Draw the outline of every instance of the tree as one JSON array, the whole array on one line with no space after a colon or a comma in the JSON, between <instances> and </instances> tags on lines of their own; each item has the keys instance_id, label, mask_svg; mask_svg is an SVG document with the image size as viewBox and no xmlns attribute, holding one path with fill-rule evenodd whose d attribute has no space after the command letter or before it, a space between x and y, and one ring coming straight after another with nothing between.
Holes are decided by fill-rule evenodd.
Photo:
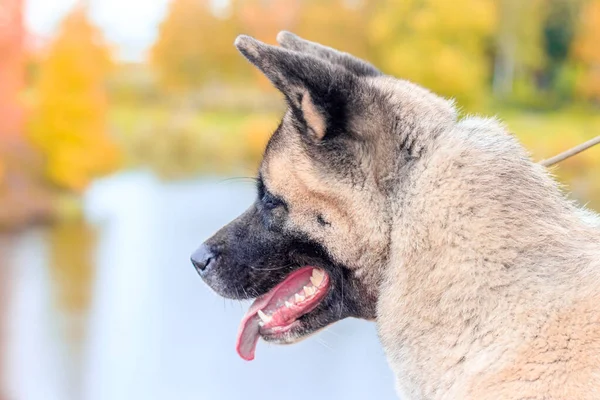
<instances>
[{"instance_id":1,"label":"tree","mask_svg":"<svg viewBox=\"0 0 600 400\"><path fill-rule=\"evenodd\" d=\"M370 46L374 51L372 60L386 72L420 83L445 96L457 98L460 103L468 106L478 104L482 99L487 87L488 77L488 63L487 50L495 29L495 8L492 0L409 0L403 1L383 0L371 3L373 15L369 22L366 33L370 42Z\"/></svg>"},{"instance_id":2,"label":"tree","mask_svg":"<svg viewBox=\"0 0 600 400\"><path fill-rule=\"evenodd\" d=\"M600 14L600 0L589 0L582 9L580 29L575 39L573 57L580 69L577 85L577 93L584 99L600 102Z\"/></svg>"},{"instance_id":3,"label":"tree","mask_svg":"<svg viewBox=\"0 0 600 400\"><path fill-rule=\"evenodd\" d=\"M576 77L576 70L570 58L573 42L577 27L580 21L579 14L581 10L582 0L545 0L548 2L543 31L547 63L540 86L558 101L572 100Z\"/></svg>"},{"instance_id":4,"label":"tree","mask_svg":"<svg viewBox=\"0 0 600 400\"><path fill-rule=\"evenodd\" d=\"M515 83L517 83L517 90L529 94L537 87L533 84L532 73L542 67L545 63L545 57L543 36L544 8L544 0L523 1L519 0L497 0L497 14L498 22L495 34L495 53L493 83L494 94L499 97L510 97L515 90ZM522 97L524 93L518 93Z\"/></svg>"},{"instance_id":5,"label":"tree","mask_svg":"<svg viewBox=\"0 0 600 400\"><path fill-rule=\"evenodd\" d=\"M83 6L78 6L64 19L56 40L52 43L46 58L41 62L39 79L36 85L38 96L31 125L31 141L43 154L46 160L46 172L51 181L60 187L72 190L82 190L93 178L112 171L118 163L118 153L106 130L107 101L105 86L105 79L110 69L110 54L99 32L88 20L87 9Z\"/></svg>"},{"instance_id":6,"label":"tree","mask_svg":"<svg viewBox=\"0 0 600 400\"><path fill-rule=\"evenodd\" d=\"M24 85L23 63L23 48L25 32L22 14L23 0L3 0L0 4L0 139L4 140L10 136L22 136L23 120L22 108L18 98Z\"/></svg>"},{"instance_id":7,"label":"tree","mask_svg":"<svg viewBox=\"0 0 600 400\"><path fill-rule=\"evenodd\" d=\"M548 11L545 20L543 31L545 46L545 52L551 64L556 65L563 64L568 58L570 50L575 33L576 26L579 21L578 14L580 12L581 0L547 0Z\"/></svg>"},{"instance_id":8,"label":"tree","mask_svg":"<svg viewBox=\"0 0 600 400\"><path fill-rule=\"evenodd\" d=\"M20 93L23 88L23 57L24 29L22 8L23 4L22 0L5 0L0 5L0 187L4 179L7 167L5 158L10 151L9 147L13 147L15 141L20 141L23 127L23 113L19 98Z\"/></svg>"},{"instance_id":9,"label":"tree","mask_svg":"<svg viewBox=\"0 0 600 400\"><path fill-rule=\"evenodd\" d=\"M167 90L179 92L196 90L208 81L230 79L238 77L240 58L233 45L237 32L235 21L225 9L222 16L216 16L216 10L212 9L210 0L174 0L171 4L166 18L160 26L159 37L151 52L151 63L158 76L161 86Z\"/></svg>"}]
</instances>

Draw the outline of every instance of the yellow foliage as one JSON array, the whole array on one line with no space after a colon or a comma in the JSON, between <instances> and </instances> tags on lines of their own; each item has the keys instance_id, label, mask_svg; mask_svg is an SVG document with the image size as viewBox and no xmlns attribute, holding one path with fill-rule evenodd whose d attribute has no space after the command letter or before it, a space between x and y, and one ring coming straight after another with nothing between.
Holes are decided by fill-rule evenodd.
<instances>
[{"instance_id":1,"label":"yellow foliage","mask_svg":"<svg viewBox=\"0 0 600 400\"><path fill-rule=\"evenodd\" d=\"M535 160L542 160L558 154L590 139L600 131L600 116L591 114L562 111L558 113L545 114L525 113L500 113L500 117L532 153ZM567 184L566 189L573 192L575 198L588 202L589 201L592 207L600 208L600 146L596 146L565 161L552 168L561 182Z\"/></svg>"},{"instance_id":2,"label":"yellow foliage","mask_svg":"<svg viewBox=\"0 0 600 400\"><path fill-rule=\"evenodd\" d=\"M111 67L109 53L98 31L88 21L85 8L79 6L64 20L57 38L52 44L46 58L41 64L39 81L37 82L38 98L30 128L30 140L44 154L47 164L47 176L58 186L77 191L84 189L93 178L112 171L118 163L118 152L114 144L106 134L106 120L107 102L105 88L105 78Z\"/></svg>"},{"instance_id":3,"label":"yellow foliage","mask_svg":"<svg viewBox=\"0 0 600 400\"><path fill-rule=\"evenodd\" d=\"M242 125L241 130L244 137L243 146L247 149L245 161L250 165L255 164L260 160L264 150L276 126L277 121L270 115L258 115L250 118Z\"/></svg>"},{"instance_id":4,"label":"yellow foliage","mask_svg":"<svg viewBox=\"0 0 600 400\"><path fill-rule=\"evenodd\" d=\"M367 33L370 45L374 52L373 59L385 72L420 83L445 96L457 98L461 104L472 105L481 101L486 90L488 81L487 43L495 30L496 16L494 2L490 0L458 0L454 1L438 0L408 0L404 1L384 0L374 4L373 14L368 22Z\"/></svg>"},{"instance_id":5,"label":"yellow foliage","mask_svg":"<svg viewBox=\"0 0 600 400\"><path fill-rule=\"evenodd\" d=\"M580 28L574 44L574 53L576 61L580 64L581 73L578 80L576 88L578 94L583 98L587 100L591 100L600 101L600 0L590 0L584 6L582 10Z\"/></svg>"},{"instance_id":6,"label":"yellow foliage","mask_svg":"<svg viewBox=\"0 0 600 400\"><path fill-rule=\"evenodd\" d=\"M304 37L350 53L359 57L369 58L367 39L362 29L356 29L366 25L369 14L366 2L358 0L353 1L343 0L304 0L298 14L298 19L292 30Z\"/></svg>"},{"instance_id":7,"label":"yellow foliage","mask_svg":"<svg viewBox=\"0 0 600 400\"><path fill-rule=\"evenodd\" d=\"M233 18L221 18L214 16L210 0L173 0L170 5L168 15L161 25L158 39L151 51L151 63L157 73L161 84L165 89L178 91L196 89L208 81L216 79L233 79L239 76L237 67L243 62L232 44L239 31Z\"/></svg>"},{"instance_id":8,"label":"yellow foliage","mask_svg":"<svg viewBox=\"0 0 600 400\"><path fill-rule=\"evenodd\" d=\"M546 62L546 56L543 49L543 26L546 15L545 9L548 5L549 0L495 0L497 17L497 29L495 33L499 52L509 52L503 56L512 58L518 69L532 69L540 67Z\"/></svg>"}]
</instances>

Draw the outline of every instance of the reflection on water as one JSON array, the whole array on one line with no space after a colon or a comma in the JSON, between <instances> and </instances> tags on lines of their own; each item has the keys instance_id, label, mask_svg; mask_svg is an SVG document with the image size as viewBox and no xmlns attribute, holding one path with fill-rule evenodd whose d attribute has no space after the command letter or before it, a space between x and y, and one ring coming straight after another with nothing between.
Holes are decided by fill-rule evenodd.
<instances>
[{"instance_id":1,"label":"reflection on water","mask_svg":"<svg viewBox=\"0 0 600 400\"><path fill-rule=\"evenodd\" d=\"M354 320L343 321L330 329L297 345L284 347L259 344L256 361L249 363L240 360L233 349L237 327L247 305L219 299L204 286L189 263L189 254L214 231L246 208L254 195L252 184L214 181L204 181L164 184L143 173L132 173L113 177L95 185L86 196L86 222L73 222L1 239L0 285L0 315L2 319L2 386L6 394L0 400L34 400L229 399L394 399L393 380L372 324Z\"/></svg>"}]
</instances>

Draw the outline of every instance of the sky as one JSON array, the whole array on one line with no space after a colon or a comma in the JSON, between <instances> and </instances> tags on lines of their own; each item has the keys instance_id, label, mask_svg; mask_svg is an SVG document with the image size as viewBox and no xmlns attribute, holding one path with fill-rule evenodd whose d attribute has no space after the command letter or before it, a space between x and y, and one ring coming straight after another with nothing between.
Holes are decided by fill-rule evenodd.
<instances>
[{"instance_id":1,"label":"sky","mask_svg":"<svg viewBox=\"0 0 600 400\"><path fill-rule=\"evenodd\" d=\"M89 0L92 19L96 25L100 27L109 43L116 45L119 50L118 54L121 59L129 61L139 61L143 60L148 49L156 38L159 23L164 17L169 0ZM51 37L56 30L60 21L69 10L76 4L78 0L25 0L26 4L25 17L29 31L44 38Z\"/></svg>"}]
</instances>

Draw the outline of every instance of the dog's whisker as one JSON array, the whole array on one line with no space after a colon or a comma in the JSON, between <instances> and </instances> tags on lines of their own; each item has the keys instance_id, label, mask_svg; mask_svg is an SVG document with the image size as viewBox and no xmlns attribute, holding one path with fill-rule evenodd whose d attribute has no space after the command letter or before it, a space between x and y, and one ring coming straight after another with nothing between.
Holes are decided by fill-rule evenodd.
<instances>
[{"instance_id":1,"label":"dog's whisker","mask_svg":"<svg viewBox=\"0 0 600 400\"><path fill-rule=\"evenodd\" d=\"M285 265L285 266L270 268L262 268L254 267L250 266L251 269L258 271L273 271L285 269L290 267L292 265Z\"/></svg>"},{"instance_id":2,"label":"dog's whisker","mask_svg":"<svg viewBox=\"0 0 600 400\"><path fill-rule=\"evenodd\" d=\"M325 333L331 334L339 338L341 338L344 336L336 332L335 331L331 326L326 329L323 330L324 334Z\"/></svg>"},{"instance_id":3,"label":"dog's whisker","mask_svg":"<svg viewBox=\"0 0 600 400\"><path fill-rule=\"evenodd\" d=\"M344 281L342 278L341 283L341 298L339 310L339 314L338 319L341 319L342 314L344 307Z\"/></svg>"},{"instance_id":4,"label":"dog's whisker","mask_svg":"<svg viewBox=\"0 0 600 400\"><path fill-rule=\"evenodd\" d=\"M316 341L324 347L328 349L333 351L334 350L333 347L326 343L323 339L317 338L316 337Z\"/></svg>"},{"instance_id":5,"label":"dog's whisker","mask_svg":"<svg viewBox=\"0 0 600 400\"><path fill-rule=\"evenodd\" d=\"M254 184L257 182L257 178L253 177L231 177L233 178L228 178L220 180L218 184L230 183L239 182L245 182Z\"/></svg>"}]
</instances>

